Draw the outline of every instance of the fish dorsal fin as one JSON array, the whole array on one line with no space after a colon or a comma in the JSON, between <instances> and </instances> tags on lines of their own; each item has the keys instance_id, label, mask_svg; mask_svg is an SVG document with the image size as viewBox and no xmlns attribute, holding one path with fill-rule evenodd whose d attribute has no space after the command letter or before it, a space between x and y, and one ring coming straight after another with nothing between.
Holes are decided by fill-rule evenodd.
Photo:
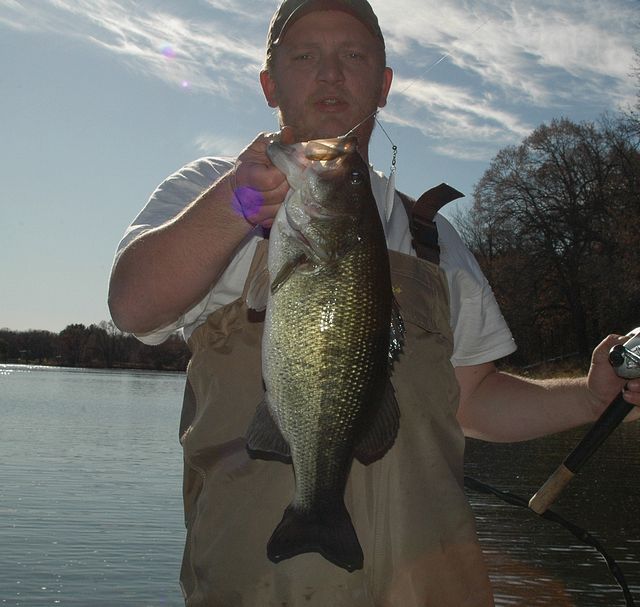
<instances>
[{"instance_id":1,"label":"fish dorsal fin","mask_svg":"<svg viewBox=\"0 0 640 607\"><path fill-rule=\"evenodd\" d=\"M387 380L384 394L365 430L355 447L354 452L355 458L363 464L368 465L383 457L394 444L399 428L400 412L393 387L390 380Z\"/></svg>"},{"instance_id":2,"label":"fish dorsal fin","mask_svg":"<svg viewBox=\"0 0 640 607\"><path fill-rule=\"evenodd\" d=\"M272 417L265 398L258 406L253 419L247 431L246 440L246 446L249 456L254 459L276 460L285 463L291 463L291 454L289 446Z\"/></svg>"}]
</instances>

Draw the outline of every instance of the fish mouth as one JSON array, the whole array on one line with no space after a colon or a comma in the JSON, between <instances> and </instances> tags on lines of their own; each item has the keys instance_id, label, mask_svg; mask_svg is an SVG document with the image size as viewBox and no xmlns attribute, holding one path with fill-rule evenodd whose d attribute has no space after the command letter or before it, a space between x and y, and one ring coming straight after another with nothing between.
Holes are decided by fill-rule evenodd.
<instances>
[{"instance_id":1,"label":"fish mouth","mask_svg":"<svg viewBox=\"0 0 640 607\"><path fill-rule=\"evenodd\" d=\"M351 135L331 138L317 139L291 144L283 144L275 139L268 144L267 153L273 161L280 157L282 161L295 164L303 168L311 161L322 161L329 162L349 155L357 151L358 146L357 137Z\"/></svg>"},{"instance_id":2,"label":"fish mouth","mask_svg":"<svg viewBox=\"0 0 640 607\"><path fill-rule=\"evenodd\" d=\"M312 140L303 143L305 157L310 160L329 161L351 154L357 150L357 138L354 136L343 136L333 138Z\"/></svg>"},{"instance_id":3,"label":"fish mouth","mask_svg":"<svg viewBox=\"0 0 640 607\"><path fill-rule=\"evenodd\" d=\"M303 144L299 143L293 144L284 144L280 142L278 138L274 138L267 146L267 154L273 164L289 177L291 177L291 171L287 168L294 165L299 171L303 171L308 164L308 161L305 156Z\"/></svg>"}]
</instances>

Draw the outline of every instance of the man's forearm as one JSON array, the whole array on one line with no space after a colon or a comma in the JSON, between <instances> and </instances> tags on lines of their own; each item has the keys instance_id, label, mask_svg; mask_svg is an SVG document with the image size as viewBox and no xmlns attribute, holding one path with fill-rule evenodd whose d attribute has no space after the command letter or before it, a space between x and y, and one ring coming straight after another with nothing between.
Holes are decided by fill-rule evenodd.
<instances>
[{"instance_id":1,"label":"man's forearm","mask_svg":"<svg viewBox=\"0 0 640 607\"><path fill-rule=\"evenodd\" d=\"M596 419L602 407L601 401L588 389L586 378L575 378L540 380L532 380L500 372L494 368L461 403L458 418L467 436L494 442L512 442L532 439L589 423Z\"/></svg>"},{"instance_id":2,"label":"man's forearm","mask_svg":"<svg viewBox=\"0 0 640 607\"><path fill-rule=\"evenodd\" d=\"M622 391L624 399L637 407L624 419L630 421L640 418L640 379L628 380L617 376L609 361L609 353L612 347L625 341L628 337L611 335L603 339L593 352L588 377L533 380L499 372L492 362L464 367L456 367L455 371L460 389L460 403L458 419L467 436L495 442L510 442L531 439L594 422L617 395Z\"/></svg>"},{"instance_id":3,"label":"man's forearm","mask_svg":"<svg viewBox=\"0 0 640 607\"><path fill-rule=\"evenodd\" d=\"M110 280L109 305L114 322L123 332L146 333L173 322L204 297L225 269L233 252L253 227L234 211L231 204L232 189L228 175L222 178L174 219L145 233L130 243L122 253L114 266Z\"/></svg>"}]
</instances>

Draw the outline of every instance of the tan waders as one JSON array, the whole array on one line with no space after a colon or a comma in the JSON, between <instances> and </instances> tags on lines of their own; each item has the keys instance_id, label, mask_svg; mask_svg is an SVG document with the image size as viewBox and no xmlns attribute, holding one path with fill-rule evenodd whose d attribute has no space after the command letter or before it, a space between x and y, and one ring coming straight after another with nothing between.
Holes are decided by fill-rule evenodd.
<instances>
[{"instance_id":1,"label":"tan waders","mask_svg":"<svg viewBox=\"0 0 640 607\"><path fill-rule=\"evenodd\" d=\"M391 251L392 283L406 327L405 349L394 365L392 380L401 411L400 428L395 444L383 459L365 467L355 460L344 497L364 552L364 569L349 574L316 554L304 554L274 565L266 556L266 544L294 493L292 466L272 461L250 460L245 449L244 435L263 394L260 347L263 323L252 318L242 298L214 312L188 341L193 354L187 375L192 393L186 398L183 425L185 513L188 533L180 581L189 607L482 607L493 605L485 566L476 538L474 520L462 488L464 438L455 417L459 393L450 360L452 349L447 284L443 272L433 263ZM266 263L267 241L259 243L247 282Z\"/></svg>"}]
</instances>

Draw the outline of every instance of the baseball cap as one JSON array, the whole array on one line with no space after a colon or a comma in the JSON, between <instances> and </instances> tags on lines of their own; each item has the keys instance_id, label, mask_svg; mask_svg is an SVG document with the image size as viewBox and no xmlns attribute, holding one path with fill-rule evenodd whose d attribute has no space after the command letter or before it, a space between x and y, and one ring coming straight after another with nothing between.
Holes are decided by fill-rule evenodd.
<instances>
[{"instance_id":1,"label":"baseball cap","mask_svg":"<svg viewBox=\"0 0 640 607\"><path fill-rule=\"evenodd\" d=\"M379 39L384 47L384 39L376 16L371 6L367 0L284 0L278 8L271 21L267 41L267 53L279 44L287 28L304 15L317 10L339 10L349 13L363 23L375 37Z\"/></svg>"}]
</instances>

